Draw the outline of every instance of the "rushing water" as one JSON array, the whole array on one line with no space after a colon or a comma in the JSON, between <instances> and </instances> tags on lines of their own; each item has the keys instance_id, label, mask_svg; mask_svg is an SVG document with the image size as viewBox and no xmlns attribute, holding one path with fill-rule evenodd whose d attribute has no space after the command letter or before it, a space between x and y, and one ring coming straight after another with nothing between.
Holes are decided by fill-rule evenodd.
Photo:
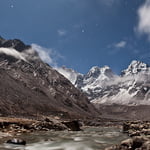
<instances>
[{"instance_id":1,"label":"rushing water","mask_svg":"<svg viewBox=\"0 0 150 150\"><path fill-rule=\"evenodd\" d=\"M100 127L98 128L85 128L84 131L75 132L67 131L57 131L43 132L39 132L28 134L21 135L20 138L22 138L26 140L27 144L26 146L18 146L10 144L2 143L0 146L0 150L102 150L106 147L110 146L110 145L119 143L122 139L123 140L128 137L124 134L120 132L121 129L119 128L105 127Z\"/></svg>"}]
</instances>

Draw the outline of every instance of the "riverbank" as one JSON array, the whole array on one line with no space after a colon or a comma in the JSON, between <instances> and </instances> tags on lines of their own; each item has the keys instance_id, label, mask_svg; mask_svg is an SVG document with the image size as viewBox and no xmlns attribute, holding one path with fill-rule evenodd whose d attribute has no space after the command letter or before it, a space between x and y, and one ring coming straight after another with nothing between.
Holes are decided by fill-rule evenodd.
<instances>
[{"instance_id":1,"label":"riverbank","mask_svg":"<svg viewBox=\"0 0 150 150\"><path fill-rule=\"evenodd\" d=\"M133 122L125 122L123 125L123 132L127 134L130 138L126 139L127 140L122 141L120 145L115 145L105 149L106 150L150 150L150 121L135 121Z\"/></svg>"},{"instance_id":2,"label":"riverbank","mask_svg":"<svg viewBox=\"0 0 150 150\"><path fill-rule=\"evenodd\" d=\"M123 123L123 120L117 120L101 118L89 119L80 120L72 119L65 119L50 117L42 117L41 119L35 120L37 119L32 119L7 117L0 117L0 131L3 132L15 134L20 133L28 133L36 131L48 131L52 130L57 131L67 130L72 131L79 131L81 130L80 127L88 126L101 127L99 126L107 127L116 126L121 127Z\"/></svg>"},{"instance_id":3,"label":"riverbank","mask_svg":"<svg viewBox=\"0 0 150 150\"><path fill-rule=\"evenodd\" d=\"M59 131L67 130L74 131L80 131L80 125L78 121L79 120L62 120L51 118L44 118L40 120L31 119L19 118L18 118L0 117L0 131L6 133L10 134L15 135L22 133L30 133L36 131L52 131L50 130Z\"/></svg>"}]
</instances>

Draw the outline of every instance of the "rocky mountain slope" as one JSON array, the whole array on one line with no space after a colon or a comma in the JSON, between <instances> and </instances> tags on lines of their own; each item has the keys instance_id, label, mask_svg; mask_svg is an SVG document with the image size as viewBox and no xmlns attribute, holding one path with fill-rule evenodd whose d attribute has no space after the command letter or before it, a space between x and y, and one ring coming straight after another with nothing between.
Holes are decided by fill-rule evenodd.
<instances>
[{"instance_id":1,"label":"rocky mountain slope","mask_svg":"<svg viewBox=\"0 0 150 150\"><path fill-rule=\"evenodd\" d=\"M0 37L0 116L18 116L35 117L43 115L50 115L59 117L70 118L84 118L94 116L98 114L95 108L82 93L73 86L70 81L65 78L54 69L47 64L42 61L35 50L30 46L26 45L21 41L16 39L12 40L6 40Z\"/></svg>"},{"instance_id":2,"label":"rocky mountain slope","mask_svg":"<svg viewBox=\"0 0 150 150\"><path fill-rule=\"evenodd\" d=\"M120 76L113 73L111 69L107 66L101 67L103 68L96 67L92 67L88 73L84 75L79 74L76 78L75 86L83 91L89 98L93 103L98 104L96 103L110 105L110 104L131 105L150 105L150 67L146 64L142 62L133 60L127 69L122 71Z\"/></svg>"}]
</instances>

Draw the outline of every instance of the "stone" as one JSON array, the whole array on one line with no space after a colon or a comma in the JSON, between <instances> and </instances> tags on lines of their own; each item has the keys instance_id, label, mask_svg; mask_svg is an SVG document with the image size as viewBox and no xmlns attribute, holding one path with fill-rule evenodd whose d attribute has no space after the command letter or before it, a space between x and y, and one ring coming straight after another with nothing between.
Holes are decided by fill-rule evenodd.
<instances>
[{"instance_id":1,"label":"stone","mask_svg":"<svg viewBox=\"0 0 150 150\"><path fill-rule=\"evenodd\" d=\"M10 139L5 143L11 144L22 145L26 145L26 141L21 139L13 138L14 139Z\"/></svg>"},{"instance_id":2,"label":"stone","mask_svg":"<svg viewBox=\"0 0 150 150\"><path fill-rule=\"evenodd\" d=\"M81 131L79 121L75 120L71 121L67 121L61 122L68 127L71 131Z\"/></svg>"},{"instance_id":3,"label":"stone","mask_svg":"<svg viewBox=\"0 0 150 150\"><path fill-rule=\"evenodd\" d=\"M131 148L133 144L133 140L132 139L129 139L125 140L121 142L121 146L125 147L130 149Z\"/></svg>"},{"instance_id":4,"label":"stone","mask_svg":"<svg viewBox=\"0 0 150 150\"><path fill-rule=\"evenodd\" d=\"M128 132L128 131L130 128L130 124L128 123L123 123L123 132Z\"/></svg>"},{"instance_id":5,"label":"stone","mask_svg":"<svg viewBox=\"0 0 150 150\"><path fill-rule=\"evenodd\" d=\"M145 135L150 135L150 129L143 129L141 132Z\"/></svg>"},{"instance_id":6,"label":"stone","mask_svg":"<svg viewBox=\"0 0 150 150\"><path fill-rule=\"evenodd\" d=\"M48 122L52 122L49 118L45 118L44 121Z\"/></svg>"},{"instance_id":7,"label":"stone","mask_svg":"<svg viewBox=\"0 0 150 150\"><path fill-rule=\"evenodd\" d=\"M133 140L133 146L131 147L135 148L139 148L143 146L142 145L146 142L150 140L144 136L136 136L138 137L134 137Z\"/></svg>"},{"instance_id":8,"label":"stone","mask_svg":"<svg viewBox=\"0 0 150 150\"><path fill-rule=\"evenodd\" d=\"M139 136L141 135L141 132L139 131L134 131L136 132L131 132L129 135L130 137Z\"/></svg>"},{"instance_id":9,"label":"stone","mask_svg":"<svg viewBox=\"0 0 150 150\"><path fill-rule=\"evenodd\" d=\"M143 150L150 150L150 141L148 141L144 143L142 147Z\"/></svg>"}]
</instances>

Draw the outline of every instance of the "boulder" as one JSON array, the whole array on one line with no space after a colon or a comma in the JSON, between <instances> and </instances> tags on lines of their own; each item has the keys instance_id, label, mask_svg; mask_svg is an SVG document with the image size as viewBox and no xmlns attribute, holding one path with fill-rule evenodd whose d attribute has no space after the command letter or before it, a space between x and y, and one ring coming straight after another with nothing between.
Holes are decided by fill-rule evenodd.
<instances>
[{"instance_id":1,"label":"boulder","mask_svg":"<svg viewBox=\"0 0 150 150\"><path fill-rule=\"evenodd\" d=\"M122 147L129 148L130 149L131 148L133 144L133 140L132 139L129 139L122 141L121 144Z\"/></svg>"},{"instance_id":2,"label":"boulder","mask_svg":"<svg viewBox=\"0 0 150 150\"><path fill-rule=\"evenodd\" d=\"M13 138L14 139L10 139L5 143L11 144L22 145L26 145L26 141L21 139Z\"/></svg>"},{"instance_id":3,"label":"boulder","mask_svg":"<svg viewBox=\"0 0 150 150\"><path fill-rule=\"evenodd\" d=\"M150 150L150 141L148 141L144 143L142 147L143 150Z\"/></svg>"},{"instance_id":4,"label":"boulder","mask_svg":"<svg viewBox=\"0 0 150 150\"><path fill-rule=\"evenodd\" d=\"M141 148L144 144L145 142L149 141L149 139L143 136L138 136L133 138L133 142L132 149Z\"/></svg>"},{"instance_id":5,"label":"boulder","mask_svg":"<svg viewBox=\"0 0 150 150\"><path fill-rule=\"evenodd\" d=\"M66 126L72 131L81 131L79 121L75 120L71 121L67 121L61 122Z\"/></svg>"}]
</instances>

